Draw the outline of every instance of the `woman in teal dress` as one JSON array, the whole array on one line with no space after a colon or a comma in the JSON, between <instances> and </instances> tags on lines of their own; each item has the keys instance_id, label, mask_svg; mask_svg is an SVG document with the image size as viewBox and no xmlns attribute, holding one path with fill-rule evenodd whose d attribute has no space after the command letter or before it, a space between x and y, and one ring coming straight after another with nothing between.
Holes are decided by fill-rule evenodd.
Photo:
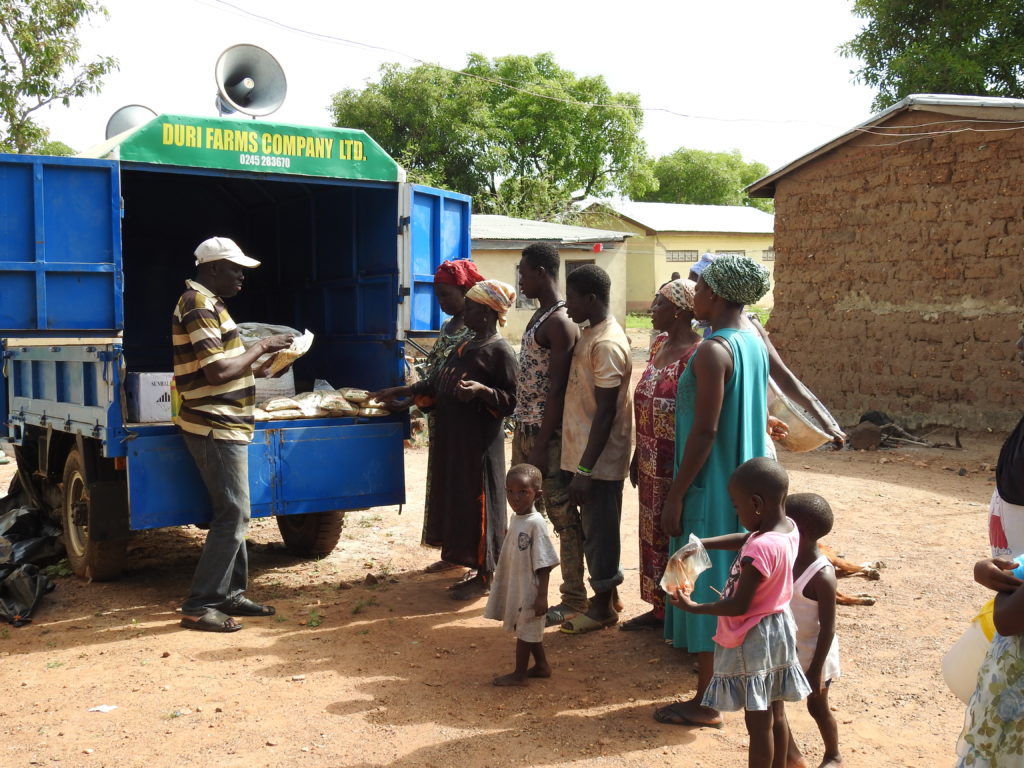
<instances>
[{"instance_id":1,"label":"woman in teal dress","mask_svg":"<svg viewBox=\"0 0 1024 768\"><path fill-rule=\"evenodd\" d=\"M742 321L743 306L758 301L770 288L768 271L747 257L722 256L704 271L696 287L693 312L697 320L710 320L712 332L700 345L682 375L677 392L676 423L676 473L662 508L661 527L671 536L669 554L685 544L690 533L703 538L744 531L727 491L730 476L743 461L767 455L767 396L768 360L765 346L756 332L746 328ZM664 635L674 646L698 655L698 686L694 698L657 709L654 719L667 724L721 726L721 713L699 704L713 673L714 642L717 617L689 614L667 605ZM722 590L735 552L711 549L712 569L702 575L691 597L698 602L712 602L720 598L712 589Z\"/></svg>"}]
</instances>

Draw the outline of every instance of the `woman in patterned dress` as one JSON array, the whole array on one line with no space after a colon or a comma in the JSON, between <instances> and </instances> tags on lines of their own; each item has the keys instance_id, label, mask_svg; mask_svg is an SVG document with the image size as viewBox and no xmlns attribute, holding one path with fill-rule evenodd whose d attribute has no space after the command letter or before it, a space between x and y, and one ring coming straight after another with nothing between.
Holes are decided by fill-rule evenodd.
<instances>
[{"instance_id":1,"label":"woman in patterned dress","mask_svg":"<svg viewBox=\"0 0 1024 768\"><path fill-rule=\"evenodd\" d=\"M653 329L661 332L652 343L648 364L635 389L634 400L637 441L630 468L630 480L639 492L640 588L642 600L652 605L653 609L619 625L621 630L660 629L664 621L665 596L659 585L668 557L669 539L662 531L660 521L662 503L673 476L675 449L675 406L678 380L701 339L692 329L694 284L691 280L674 280L662 286L651 307Z\"/></svg>"},{"instance_id":2,"label":"woman in patterned dress","mask_svg":"<svg viewBox=\"0 0 1024 768\"><path fill-rule=\"evenodd\" d=\"M993 616L996 633L978 672L977 687L968 704L964 727L957 745L957 768L1004 768L1024 766L1024 730L1020 727L1024 718L1024 587L1012 574L1012 569L1018 564L1011 559L984 559L975 565L974 576L978 583L997 592Z\"/></svg>"}]
</instances>

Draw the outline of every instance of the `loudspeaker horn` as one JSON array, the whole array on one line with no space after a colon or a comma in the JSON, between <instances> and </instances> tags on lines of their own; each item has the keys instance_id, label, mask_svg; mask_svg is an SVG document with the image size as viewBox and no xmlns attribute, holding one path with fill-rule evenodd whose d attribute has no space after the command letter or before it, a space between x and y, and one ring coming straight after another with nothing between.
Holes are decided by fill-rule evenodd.
<instances>
[{"instance_id":1,"label":"loudspeaker horn","mask_svg":"<svg viewBox=\"0 0 1024 768\"><path fill-rule=\"evenodd\" d=\"M115 111L109 118L105 128L105 139L109 139L131 129L150 121L158 115L155 111L145 106L137 104L131 104L122 107Z\"/></svg>"},{"instance_id":2,"label":"loudspeaker horn","mask_svg":"<svg viewBox=\"0 0 1024 768\"><path fill-rule=\"evenodd\" d=\"M228 48L219 55L215 68L215 75L218 91L216 102L219 113L223 115L238 112L256 117L270 114L277 110L283 102L287 91L287 83L283 68L269 52L257 46L246 44L239 44Z\"/></svg>"}]
</instances>

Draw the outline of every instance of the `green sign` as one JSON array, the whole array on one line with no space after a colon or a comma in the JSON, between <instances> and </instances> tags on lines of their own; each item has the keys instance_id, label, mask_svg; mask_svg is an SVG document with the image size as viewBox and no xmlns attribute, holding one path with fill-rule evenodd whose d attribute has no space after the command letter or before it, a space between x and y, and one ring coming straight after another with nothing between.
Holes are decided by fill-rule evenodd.
<instances>
[{"instance_id":1,"label":"green sign","mask_svg":"<svg viewBox=\"0 0 1024 768\"><path fill-rule=\"evenodd\" d=\"M120 160L183 166L363 180L395 181L399 180L399 166L365 132L351 129L301 126L252 120L204 118L175 115L160 115L118 142Z\"/></svg>"}]
</instances>

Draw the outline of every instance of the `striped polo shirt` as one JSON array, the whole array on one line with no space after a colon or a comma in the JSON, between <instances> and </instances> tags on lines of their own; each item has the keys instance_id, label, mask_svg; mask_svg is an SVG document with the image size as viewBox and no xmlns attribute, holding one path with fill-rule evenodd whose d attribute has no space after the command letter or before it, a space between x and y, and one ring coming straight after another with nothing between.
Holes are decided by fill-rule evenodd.
<instances>
[{"instance_id":1,"label":"striped polo shirt","mask_svg":"<svg viewBox=\"0 0 1024 768\"><path fill-rule=\"evenodd\" d=\"M251 372L217 386L208 383L202 368L218 360L236 357L246 352L235 325L222 299L197 282L187 279L186 288L175 308L172 321L172 338L175 384L182 401L175 423L185 432L200 436L212 435L215 439L236 443L247 443L252 440L254 428L255 379Z\"/></svg>"}]
</instances>

